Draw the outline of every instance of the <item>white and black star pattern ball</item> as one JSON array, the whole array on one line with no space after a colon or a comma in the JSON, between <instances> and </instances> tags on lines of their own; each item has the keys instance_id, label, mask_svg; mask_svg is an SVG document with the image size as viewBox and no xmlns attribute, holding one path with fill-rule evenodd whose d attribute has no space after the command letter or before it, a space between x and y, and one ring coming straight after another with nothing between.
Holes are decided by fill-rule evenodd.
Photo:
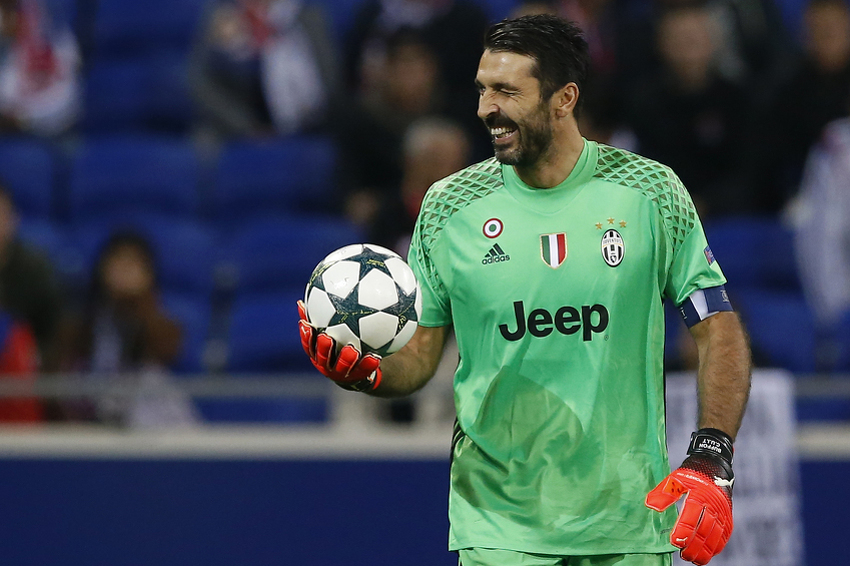
<instances>
[{"instance_id":1,"label":"white and black star pattern ball","mask_svg":"<svg viewBox=\"0 0 850 566\"><path fill-rule=\"evenodd\" d=\"M408 342L415 332L421 312L421 293L413 272L407 263L395 252L375 244L352 244L334 251L322 260L313 271L305 293L305 304L308 323L335 339L338 345L352 344L363 353L372 352L384 357L397 351Z\"/></svg>"}]
</instances>

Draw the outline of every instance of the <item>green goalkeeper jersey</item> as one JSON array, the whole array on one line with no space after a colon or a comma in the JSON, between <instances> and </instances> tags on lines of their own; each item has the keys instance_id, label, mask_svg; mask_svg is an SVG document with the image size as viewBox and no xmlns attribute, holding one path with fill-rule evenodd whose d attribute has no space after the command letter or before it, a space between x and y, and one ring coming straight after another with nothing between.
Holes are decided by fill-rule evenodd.
<instances>
[{"instance_id":1,"label":"green goalkeeper jersey","mask_svg":"<svg viewBox=\"0 0 850 566\"><path fill-rule=\"evenodd\" d=\"M523 184L512 167L489 159L441 180L427 192L414 232L409 259L424 294L421 326L454 326L461 356L454 383L458 424L452 451L450 502L450 550L479 547L562 555L670 552L669 533L675 519L675 508L661 514L644 507L645 495L670 472L666 450L663 362L664 344L664 296L679 305L696 290L725 284L725 278L711 253L690 197L671 169L629 152L588 141L571 175L555 188L535 189Z\"/></svg>"}]
</instances>

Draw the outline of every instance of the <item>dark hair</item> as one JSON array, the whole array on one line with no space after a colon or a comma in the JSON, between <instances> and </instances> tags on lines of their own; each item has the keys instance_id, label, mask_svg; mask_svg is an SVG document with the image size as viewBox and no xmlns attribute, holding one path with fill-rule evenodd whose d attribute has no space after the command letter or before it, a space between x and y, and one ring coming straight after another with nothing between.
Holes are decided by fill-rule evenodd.
<instances>
[{"instance_id":1,"label":"dark hair","mask_svg":"<svg viewBox=\"0 0 850 566\"><path fill-rule=\"evenodd\" d=\"M552 15L542 14L504 20L491 26L485 34L484 49L496 52L509 52L530 57L535 61L531 74L540 82L541 99L547 100L560 88L571 82L575 83L581 92L587 78L589 65L589 54L588 45L579 27L574 23Z\"/></svg>"},{"instance_id":2,"label":"dark hair","mask_svg":"<svg viewBox=\"0 0 850 566\"><path fill-rule=\"evenodd\" d=\"M93 307L105 298L105 283L103 279L103 269L106 263L118 250L129 247L139 251L144 260L148 264L156 284L157 268L157 259L152 245L146 238L137 232L130 229L122 229L112 233L101 247L98 252L91 279L90 300Z\"/></svg>"}]
</instances>

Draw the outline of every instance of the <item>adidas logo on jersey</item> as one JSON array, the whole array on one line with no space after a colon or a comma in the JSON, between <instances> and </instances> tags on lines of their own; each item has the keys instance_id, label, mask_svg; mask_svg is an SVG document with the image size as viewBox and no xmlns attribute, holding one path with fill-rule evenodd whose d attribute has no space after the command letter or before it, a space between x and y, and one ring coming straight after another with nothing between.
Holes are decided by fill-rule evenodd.
<instances>
[{"instance_id":1,"label":"adidas logo on jersey","mask_svg":"<svg viewBox=\"0 0 850 566\"><path fill-rule=\"evenodd\" d=\"M499 245L498 243L492 246L492 247L482 260L481 264L485 265L495 263L508 261L510 260L510 256L506 254Z\"/></svg>"}]
</instances>

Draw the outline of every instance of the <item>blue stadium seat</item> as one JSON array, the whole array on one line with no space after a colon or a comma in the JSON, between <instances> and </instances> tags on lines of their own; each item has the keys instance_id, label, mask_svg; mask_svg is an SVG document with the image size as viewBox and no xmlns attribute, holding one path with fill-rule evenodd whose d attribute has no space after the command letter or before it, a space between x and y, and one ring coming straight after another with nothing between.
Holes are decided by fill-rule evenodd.
<instances>
[{"instance_id":1,"label":"blue stadium seat","mask_svg":"<svg viewBox=\"0 0 850 566\"><path fill-rule=\"evenodd\" d=\"M204 353L210 331L212 312L211 302L209 296L198 296L184 293L164 292L161 297L163 308L175 319L181 324L183 335L183 344L180 355L173 368L177 373L198 373L205 370L204 359Z\"/></svg>"},{"instance_id":2,"label":"blue stadium seat","mask_svg":"<svg viewBox=\"0 0 850 566\"><path fill-rule=\"evenodd\" d=\"M149 53L158 49L162 49L187 51L194 36L206 0L148 0L141 2L134 0L99 0L94 27L94 46L96 54L106 54Z\"/></svg>"},{"instance_id":3,"label":"blue stadium seat","mask_svg":"<svg viewBox=\"0 0 850 566\"><path fill-rule=\"evenodd\" d=\"M5 138L0 143L0 180L11 193L21 216L42 219L49 219L52 212L56 171L55 156L52 149L43 142L27 138Z\"/></svg>"},{"instance_id":4,"label":"blue stadium seat","mask_svg":"<svg viewBox=\"0 0 850 566\"><path fill-rule=\"evenodd\" d=\"M800 293L801 287L797 272L792 232L775 217L732 217L706 223L705 230L712 251L728 280L730 289L743 288L772 289Z\"/></svg>"},{"instance_id":5,"label":"blue stadium seat","mask_svg":"<svg viewBox=\"0 0 850 566\"><path fill-rule=\"evenodd\" d=\"M237 373L248 373L314 371L302 348L297 327L298 318L296 301L302 298L302 292L292 291L285 292L241 295L234 301L231 311L231 318L228 334L228 360L226 366L229 371Z\"/></svg>"},{"instance_id":6,"label":"blue stadium seat","mask_svg":"<svg viewBox=\"0 0 850 566\"><path fill-rule=\"evenodd\" d=\"M490 22L496 22L508 17L513 9L519 4L518 0L478 0L477 2L484 10L487 15Z\"/></svg>"},{"instance_id":7,"label":"blue stadium seat","mask_svg":"<svg viewBox=\"0 0 850 566\"><path fill-rule=\"evenodd\" d=\"M86 260L66 226L47 220L38 219L34 220L24 218L19 226L18 235L23 242L40 251L50 260L56 273L63 285L68 287L69 292L73 289L81 289L86 283L88 276Z\"/></svg>"},{"instance_id":8,"label":"blue stadium seat","mask_svg":"<svg viewBox=\"0 0 850 566\"><path fill-rule=\"evenodd\" d=\"M205 225L195 220L177 219L163 216L146 214L125 214L73 226L74 237L79 256L83 258L86 273L91 272L101 247L114 231L133 231L147 238L151 244L156 255L160 289L164 292L188 294L209 301L213 291L216 241L212 231Z\"/></svg>"},{"instance_id":9,"label":"blue stadium seat","mask_svg":"<svg viewBox=\"0 0 850 566\"><path fill-rule=\"evenodd\" d=\"M365 2L365 0L313 0L313 3L317 4L323 7L323 11L328 23L329 31L333 40L340 50L344 47L347 38L360 8Z\"/></svg>"},{"instance_id":10,"label":"blue stadium seat","mask_svg":"<svg viewBox=\"0 0 850 566\"><path fill-rule=\"evenodd\" d=\"M85 133L148 132L182 134L188 131L192 118L192 104L186 77L186 57L181 53L162 52L156 55L119 59L96 58L90 65L86 79L87 83L84 100L84 110L81 127Z\"/></svg>"},{"instance_id":11,"label":"blue stadium seat","mask_svg":"<svg viewBox=\"0 0 850 566\"><path fill-rule=\"evenodd\" d=\"M295 302L302 296L299 291L270 294L250 294L238 297L233 303L227 341L228 357L226 368L231 374L253 374L315 372L301 346L297 325L298 317ZM217 422L324 422L328 415L327 399L321 398L282 398L273 399L197 399L196 404L205 420Z\"/></svg>"},{"instance_id":12,"label":"blue stadium seat","mask_svg":"<svg viewBox=\"0 0 850 566\"><path fill-rule=\"evenodd\" d=\"M799 373L810 373L816 370L816 349L815 326L811 312L801 293L764 290L747 290L741 289L731 296L740 314L749 333L755 355L764 357L770 366L782 368Z\"/></svg>"},{"instance_id":13,"label":"blue stadium seat","mask_svg":"<svg viewBox=\"0 0 850 566\"><path fill-rule=\"evenodd\" d=\"M141 212L187 218L194 218L199 209L199 164L191 142L169 138L116 136L90 139L79 148L72 161L68 191L70 220L75 223L107 218L119 214Z\"/></svg>"},{"instance_id":14,"label":"blue stadium seat","mask_svg":"<svg viewBox=\"0 0 850 566\"><path fill-rule=\"evenodd\" d=\"M335 146L329 138L311 136L293 136L271 142L262 143L250 142L236 142L224 147L219 159L213 195L215 216L221 221L231 223L247 217L269 212L290 213L305 210L327 209L328 198L333 189L336 158Z\"/></svg>"},{"instance_id":15,"label":"blue stadium seat","mask_svg":"<svg viewBox=\"0 0 850 566\"><path fill-rule=\"evenodd\" d=\"M361 242L363 237L358 230L344 220L332 217L307 215L295 218L269 218L249 223L235 232L225 247L225 263L232 267L235 277L235 286L238 293L278 291L282 289L297 289L303 291L314 268L327 254L344 245Z\"/></svg>"}]
</instances>

